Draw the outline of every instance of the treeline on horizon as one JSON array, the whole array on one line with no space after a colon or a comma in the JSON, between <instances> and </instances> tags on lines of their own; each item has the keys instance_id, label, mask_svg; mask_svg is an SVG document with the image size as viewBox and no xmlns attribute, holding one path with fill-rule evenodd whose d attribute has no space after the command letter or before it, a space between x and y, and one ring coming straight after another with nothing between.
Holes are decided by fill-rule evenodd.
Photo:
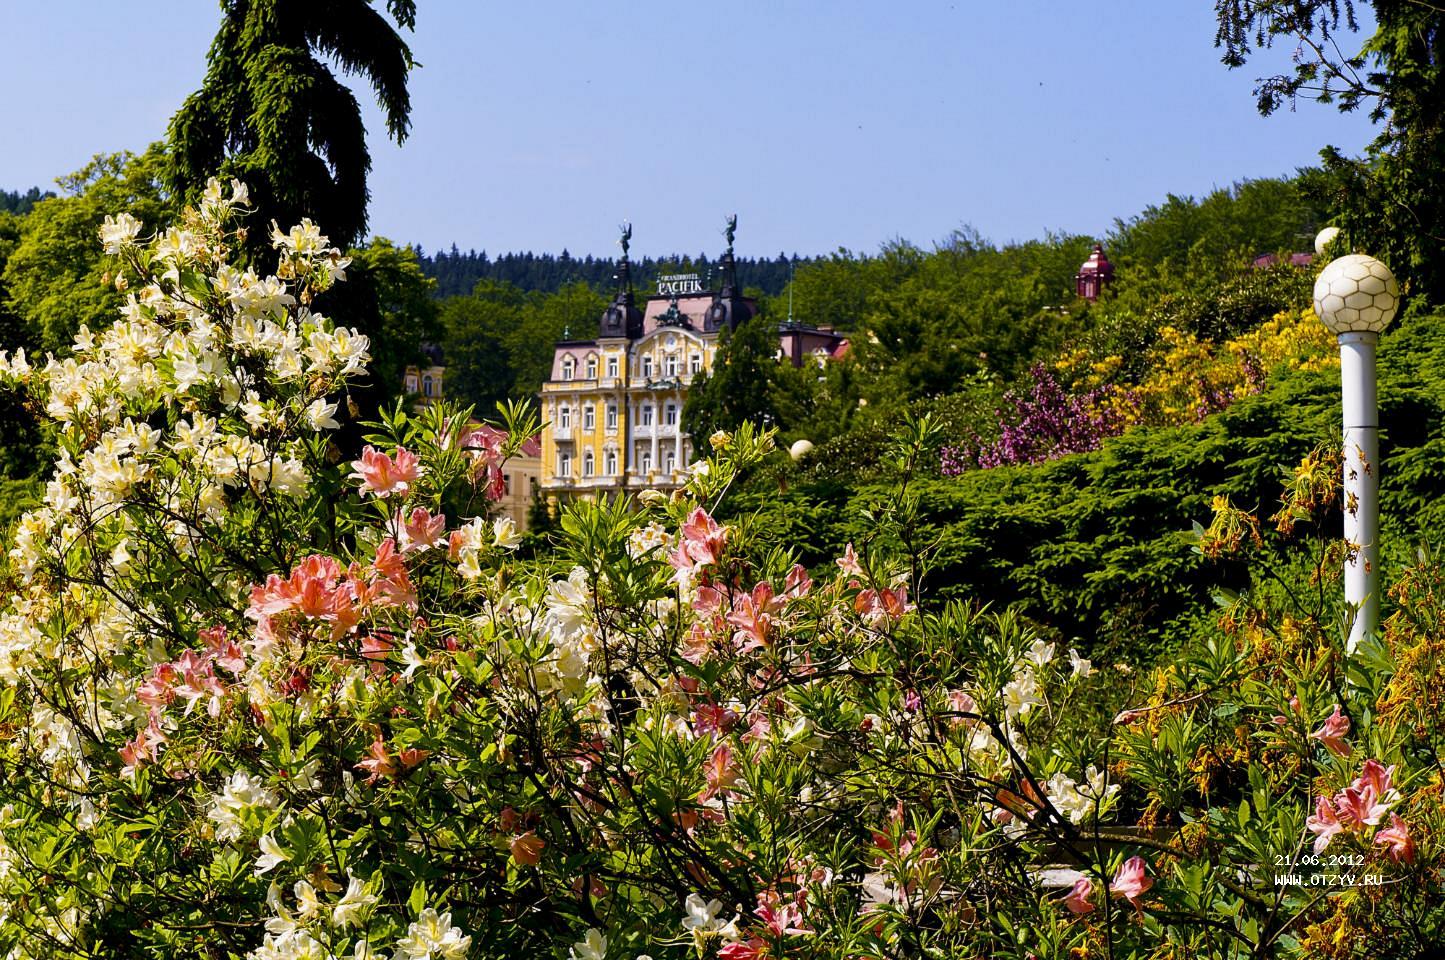
<instances>
[{"instance_id":1,"label":"treeline on horizon","mask_svg":"<svg viewBox=\"0 0 1445 960\"><path fill-rule=\"evenodd\" d=\"M415 248L424 274L436 281L434 295L440 299L472 293L479 282L511 285L527 292L553 293L568 285L582 283L595 290L610 291L614 287L617 268L616 258L585 256L578 259L564 249L560 254L523 252L510 252L494 257L484 251L469 250L462 253L454 243L450 250L428 254L419 246ZM771 297L782 293L795 270L813 262L816 258L780 253L774 258L736 257L739 284ZM655 277L672 273L697 273L705 280L721 281L717 257L702 253L692 256L674 254L663 257L645 257L633 260L633 284L641 295L650 291Z\"/></svg>"},{"instance_id":2,"label":"treeline on horizon","mask_svg":"<svg viewBox=\"0 0 1445 960\"><path fill-rule=\"evenodd\" d=\"M38 201L56 196L52 191L43 191L38 187L32 187L22 193L18 191L0 190L0 212L5 212L21 215L28 214Z\"/></svg>"}]
</instances>

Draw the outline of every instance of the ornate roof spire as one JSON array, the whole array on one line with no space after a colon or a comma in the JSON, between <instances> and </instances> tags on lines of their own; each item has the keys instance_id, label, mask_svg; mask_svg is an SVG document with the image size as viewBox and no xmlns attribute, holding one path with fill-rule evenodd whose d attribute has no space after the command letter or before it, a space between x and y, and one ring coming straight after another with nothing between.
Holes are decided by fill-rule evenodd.
<instances>
[{"instance_id":1,"label":"ornate roof spire","mask_svg":"<svg viewBox=\"0 0 1445 960\"><path fill-rule=\"evenodd\" d=\"M617 287L612 301L601 318L599 333L600 337L627 337L636 338L642 334L642 312L636 308L631 278L629 253L632 228L630 222L624 221L620 227L620 237L618 243L622 251L615 277Z\"/></svg>"}]
</instances>

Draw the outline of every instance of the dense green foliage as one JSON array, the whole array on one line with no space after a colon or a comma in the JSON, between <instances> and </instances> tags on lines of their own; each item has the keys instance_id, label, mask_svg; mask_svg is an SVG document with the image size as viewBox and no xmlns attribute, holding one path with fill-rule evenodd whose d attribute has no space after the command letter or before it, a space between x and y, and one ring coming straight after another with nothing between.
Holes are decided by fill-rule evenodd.
<instances>
[{"instance_id":1,"label":"dense green foliage","mask_svg":"<svg viewBox=\"0 0 1445 960\"><path fill-rule=\"evenodd\" d=\"M591 256L574 257L565 248L560 254L521 252L490 257L485 250L462 252L453 244L451 250L419 255L423 270L437 282L436 295L442 298L468 294L481 282L511 284L526 292L553 293L570 284L584 283L596 289L611 289L615 284L617 261L611 258ZM737 257L736 268L740 283L772 296L786 289L794 268L813 261L807 258L779 253L774 259ZM693 257L678 255L632 259L632 274L642 290L652 289L656 276L673 273L696 272L707 278L719 269L717 259L702 252Z\"/></svg>"},{"instance_id":2,"label":"dense green foliage","mask_svg":"<svg viewBox=\"0 0 1445 960\"><path fill-rule=\"evenodd\" d=\"M534 396L550 373L555 343L566 336L591 337L607 299L585 284L569 284L552 295L525 292L513 285L483 282L468 296L450 298L442 303L441 318L443 359L447 366L447 392L450 397L486 412L501 400Z\"/></svg>"},{"instance_id":3,"label":"dense green foliage","mask_svg":"<svg viewBox=\"0 0 1445 960\"><path fill-rule=\"evenodd\" d=\"M126 296L108 281L97 232L105 216L119 210L129 210L149 231L174 216L176 208L161 184L163 152L154 145L142 155L120 154L98 156L80 171L60 179L63 195L42 200L19 221L17 242L5 259L1 276L7 309L21 321L19 337L5 345L55 351L67 348L82 322L95 326L111 319Z\"/></svg>"},{"instance_id":4,"label":"dense green foliage","mask_svg":"<svg viewBox=\"0 0 1445 960\"><path fill-rule=\"evenodd\" d=\"M1261 79L1256 90L1260 112L1266 115L1303 97L1351 111L1367 106L1381 130L1363 159L1348 158L1332 147L1322 151L1326 175L1319 185L1351 247L1367 251L1389 263L1409 291L1434 305L1445 301L1445 197L1438 188L1445 173L1445 50L1445 8L1417 0L1375 0L1371 4L1375 30L1353 54L1349 34L1361 28L1349 0L1216 0L1219 28L1216 44L1224 48L1224 62L1231 67L1244 66L1256 48L1272 46L1276 41L1295 49L1292 72Z\"/></svg>"},{"instance_id":5,"label":"dense green foliage","mask_svg":"<svg viewBox=\"0 0 1445 960\"><path fill-rule=\"evenodd\" d=\"M1338 441L1338 372L1295 372L1194 426L1137 429L1105 442L1100 450L1033 466L1004 467L918 482L919 539L932 544L930 592L939 599L970 598L1003 606L1017 604L1032 617L1085 648L1151 661L1153 642L1178 640L1208 610L1213 589L1240 583L1244 570L1189 553L1184 535L1194 522L1207 520L1213 497L1226 497L1236 506L1264 517L1275 512L1281 475L1319 444ZM1409 547L1412 538L1445 529L1445 345L1437 332L1442 316L1418 316L1385 336L1380 353L1384 529L1398 550ZM877 438L863 439L863 458L846 467L848 444L822 446L811 464L760 474L728 515L766 528L789 530L808 564L821 565L850 541L862 546L876 540L870 509L886 488L877 473Z\"/></svg>"},{"instance_id":6,"label":"dense green foliage","mask_svg":"<svg viewBox=\"0 0 1445 960\"><path fill-rule=\"evenodd\" d=\"M27 214L38 201L55 196L52 191L41 191L39 187L32 187L23 193L18 191L0 190L0 212L19 214Z\"/></svg>"},{"instance_id":7,"label":"dense green foliage","mask_svg":"<svg viewBox=\"0 0 1445 960\"><path fill-rule=\"evenodd\" d=\"M283 0L228 0L222 4L223 21L209 52L206 79L170 121L167 178L173 189L193 200L209 176L239 177L248 184L257 216L246 246L254 253L270 248L269 223L292 224L309 217L343 248L359 242L366 231L370 159L360 107L352 91L336 76L328 62L369 82L385 115L388 134L399 144L408 134L411 108L407 82L414 60L397 30L415 27L415 0L387 0L394 26L366 0L318 4Z\"/></svg>"}]
</instances>

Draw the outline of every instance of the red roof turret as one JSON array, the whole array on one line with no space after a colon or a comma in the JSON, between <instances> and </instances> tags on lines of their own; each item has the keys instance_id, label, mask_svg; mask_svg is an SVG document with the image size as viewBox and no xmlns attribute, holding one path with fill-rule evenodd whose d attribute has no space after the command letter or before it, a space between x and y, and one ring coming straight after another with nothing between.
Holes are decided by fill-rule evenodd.
<instances>
[{"instance_id":1,"label":"red roof turret","mask_svg":"<svg viewBox=\"0 0 1445 960\"><path fill-rule=\"evenodd\" d=\"M1112 282L1114 275L1114 267L1106 257L1101 244L1096 243L1090 256L1081 267L1076 277L1076 291L1078 296L1091 300L1097 299L1105 286Z\"/></svg>"}]
</instances>

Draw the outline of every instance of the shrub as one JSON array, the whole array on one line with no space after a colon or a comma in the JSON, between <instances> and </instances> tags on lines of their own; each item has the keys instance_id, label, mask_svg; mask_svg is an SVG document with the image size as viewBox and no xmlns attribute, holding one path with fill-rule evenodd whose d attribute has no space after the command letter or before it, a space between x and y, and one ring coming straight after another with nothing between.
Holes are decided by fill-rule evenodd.
<instances>
[{"instance_id":1,"label":"shrub","mask_svg":"<svg viewBox=\"0 0 1445 960\"><path fill-rule=\"evenodd\" d=\"M374 423L360 459L340 463L328 441L349 378L365 365L366 343L306 309L313 292L339 279L346 263L310 224L274 237L282 258L273 277L237 271L225 261L245 188L211 186L199 211L144 245L133 220L110 220L103 232L138 291L119 320L40 369L6 356L2 377L28 388L59 422L59 455L42 505L21 518L10 555L15 580L0 619L0 942L14 960L146 955L275 958L654 957L770 958L1112 956L1291 954L1360 921L1359 893L1274 887L1268 858L1299 851L1307 828L1383 884L1368 889L1373 942L1434 936L1440 908L1415 893L1440 864L1431 731L1418 732L1417 687L1433 688L1437 621L1418 586L1399 601L1417 615L1351 664L1329 650L1324 609L1302 630L1261 604L1231 608L1231 628L1139 687L1106 675L1011 612L951 602L918 607L929 569L914 483L930 447L927 423L916 423L886 451L898 479L867 519L880 535L862 551L849 544L814 577L778 530L716 520L721 500L771 453L772 436L747 426L721 436L678 495L573 504L562 513L555 557L523 564L511 522L442 512L498 495L501 465L536 427L528 413L508 409L504 433L470 428L469 411L443 406ZM1228 514L1200 540L1205 552L1239 548L1252 518ZM1080 703L1126 708L1114 719L1076 716ZM1041 866L1053 862L1069 893L1045 886Z\"/></svg>"}]
</instances>

